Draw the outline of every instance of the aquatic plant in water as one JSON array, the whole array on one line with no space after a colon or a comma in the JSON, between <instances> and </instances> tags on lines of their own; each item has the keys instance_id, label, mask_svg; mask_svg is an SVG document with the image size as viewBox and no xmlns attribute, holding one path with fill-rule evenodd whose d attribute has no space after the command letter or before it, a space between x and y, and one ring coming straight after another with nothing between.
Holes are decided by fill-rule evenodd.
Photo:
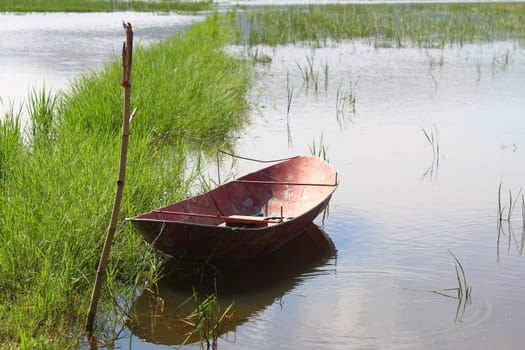
<instances>
[{"instance_id":1,"label":"aquatic plant in water","mask_svg":"<svg viewBox=\"0 0 525 350\"><path fill-rule=\"evenodd\" d=\"M455 267L457 286L458 287L435 290L418 289L408 288L401 288L401 289L410 291L430 293L457 300L458 302L454 319L455 322L461 322L464 314L468 305L472 304L472 287L467 280L465 271L461 263L451 250L448 251L453 258L455 263ZM455 296L450 294L450 291L456 291L457 295Z\"/></svg>"},{"instance_id":2,"label":"aquatic plant in water","mask_svg":"<svg viewBox=\"0 0 525 350\"><path fill-rule=\"evenodd\" d=\"M336 119L338 123L340 128L342 129L346 120L350 120L351 121L355 119L357 115L356 111L357 91L357 86L359 81L359 77L353 82L351 75L349 75L349 79L348 90L343 90L343 81L340 81L336 94Z\"/></svg>"},{"instance_id":3,"label":"aquatic plant in water","mask_svg":"<svg viewBox=\"0 0 525 350\"><path fill-rule=\"evenodd\" d=\"M461 263L457 257L449 249L449 252L454 259L455 263L456 276L458 284L457 290L458 294L457 299L458 299L458 303L455 320L457 322L461 321L466 309L467 305L471 305L472 286L468 284L465 272L463 267Z\"/></svg>"},{"instance_id":4,"label":"aquatic plant in water","mask_svg":"<svg viewBox=\"0 0 525 350\"><path fill-rule=\"evenodd\" d=\"M506 206L503 205L502 200L502 182L499 183L498 190L498 201L497 199L498 207L497 211L498 215L498 222L506 221L510 222L511 218L521 194L522 204L522 215L524 219L524 225L525 223L525 216L524 201L522 192L522 188L519 189L517 194L513 200L513 195L511 190L508 191L509 195L508 201L508 206L506 218L504 216Z\"/></svg>"},{"instance_id":5,"label":"aquatic plant in water","mask_svg":"<svg viewBox=\"0 0 525 350\"><path fill-rule=\"evenodd\" d=\"M519 189L517 194L513 197L512 190L508 191L509 195L508 200L508 207L503 204L502 193L502 183L501 181L498 187L497 210L497 232L498 230L497 239L497 261L500 262L500 249L502 236L507 236L507 248L510 253L513 240L514 241L518 254L522 255L525 245L525 197L522 192L522 188ZM521 230L521 238L518 240L515 234L515 228L512 221L512 217L517 204L520 198L522 207L521 210L522 221ZM507 223L506 228L503 222Z\"/></svg>"},{"instance_id":6,"label":"aquatic plant in water","mask_svg":"<svg viewBox=\"0 0 525 350\"><path fill-rule=\"evenodd\" d=\"M433 155L432 162L428 169L423 173L422 178L425 178L429 176L435 181L437 178L437 174L439 167L440 149L438 133L437 127L434 123L430 129L426 129L422 126L421 129L425 137L432 149Z\"/></svg>"},{"instance_id":7,"label":"aquatic plant in water","mask_svg":"<svg viewBox=\"0 0 525 350\"><path fill-rule=\"evenodd\" d=\"M182 321L192 328L187 334L187 338L184 340L183 345L186 344L193 334L198 333L199 337L199 344L201 349L203 349L206 343L206 349L209 349L211 344L212 349L217 349L217 341L227 323L233 319L234 315L233 303L229 304L223 311L220 305L216 292L209 295L203 300L200 300L198 294L194 290L193 297L196 306L193 312L189 315L183 318Z\"/></svg>"},{"instance_id":8,"label":"aquatic plant in water","mask_svg":"<svg viewBox=\"0 0 525 350\"><path fill-rule=\"evenodd\" d=\"M305 92L309 92L312 87L316 95L319 91L321 83L321 70L324 78L324 84L323 84L325 92L327 92L329 84L329 68L328 61L322 62L318 64L316 62L316 52L315 48L312 48L309 55L306 56L306 63L303 67L297 60L295 63L301 74L302 79ZM320 64L320 68L318 67Z\"/></svg>"},{"instance_id":9,"label":"aquatic plant in water","mask_svg":"<svg viewBox=\"0 0 525 350\"><path fill-rule=\"evenodd\" d=\"M327 162L329 161L328 158L328 147L325 143L324 140L324 136L322 133L321 135L318 143L317 144L315 139L314 139L309 149L310 149L310 154L318 157L322 159Z\"/></svg>"},{"instance_id":10,"label":"aquatic plant in water","mask_svg":"<svg viewBox=\"0 0 525 350\"><path fill-rule=\"evenodd\" d=\"M290 112L291 104L294 92L294 87L290 85L289 72L288 71L286 75L286 79L287 99L287 108L286 112L287 118L287 122L289 122Z\"/></svg>"}]
</instances>

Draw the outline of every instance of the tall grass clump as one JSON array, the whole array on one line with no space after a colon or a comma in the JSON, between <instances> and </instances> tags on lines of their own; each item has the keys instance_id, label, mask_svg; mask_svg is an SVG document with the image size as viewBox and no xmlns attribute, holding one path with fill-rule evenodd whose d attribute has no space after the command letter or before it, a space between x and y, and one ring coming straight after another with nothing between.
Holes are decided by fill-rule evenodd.
<instances>
[{"instance_id":1,"label":"tall grass clump","mask_svg":"<svg viewBox=\"0 0 525 350\"><path fill-rule=\"evenodd\" d=\"M122 90L119 84L121 69L119 61L96 72L89 73L73 82L71 90L66 95L55 95L48 91L32 92L26 107L31 123L25 131L20 129L18 114L14 113L0 122L0 276L0 343L9 348L74 348L80 343L84 319L114 195L114 182L118 168L122 110ZM223 18L212 14L205 22L194 25L186 32L148 49L137 48L134 55L132 105L140 108L131 126L127 177L118 228L110 257L98 314L97 330L102 329L114 308L112 294L123 300L132 296L134 289L146 279L156 279L163 273L159 268L162 259L150 252L141 238L122 219L185 197L190 191L192 179L198 177L188 168L187 151L211 147L218 148L229 142L245 121L246 104L245 97L251 75L251 65L224 53L222 48L231 38L230 26L223 25Z\"/></svg>"},{"instance_id":2,"label":"tall grass clump","mask_svg":"<svg viewBox=\"0 0 525 350\"><path fill-rule=\"evenodd\" d=\"M15 166L14 162L17 160L17 156L22 145L22 138L20 130L20 114L11 109L11 111L6 113L0 120L0 189L4 189L4 187Z\"/></svg>"},{"instance_id":3,"label":"tall grass clump","mask_svg":"<svg viewBox=\"0 0 525 350\"><path fill-rule=\"evenodd\" d=\"M35 147L44 146L49 144L54 136L56 126L58 95L45 89L45 84L40 91L34 88L30 92L27 106L30 123L29 142Z\"/></svg>"},{"instance_id":4,"label":"tall grass clump","mask_svg":"<svg viewBox=\"0 0 525 350\"><path fill-rule=\"evenodd\" d=\"M32 0L3 0L0 4L0 12L102 12L125 11L161 12L178 11L195 11L210 10L212 6L212 0L166 0L160 1L134 0L132 1L126 0L40 0L36 1Z\"/></svg>"}]
</instances>

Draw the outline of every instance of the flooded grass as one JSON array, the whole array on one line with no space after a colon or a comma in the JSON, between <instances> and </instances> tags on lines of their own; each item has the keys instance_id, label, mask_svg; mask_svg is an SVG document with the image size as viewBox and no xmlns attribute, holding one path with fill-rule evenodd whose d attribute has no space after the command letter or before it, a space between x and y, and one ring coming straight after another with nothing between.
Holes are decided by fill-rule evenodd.
<instances>
[{"instance_id":1,"label":"flooded grass","mask_svg":"<svg viewBox=\"0 0 525 350\"><path fill-rule=\"evenodd\" d=\"M403 47L407 46L428 47L444 47L451 44L462 44L476 41L513 40L522 41L525 35L525 25L522 19L525 12L525 5L521 3L474 3L456 4L356 4L314 5L286 7L267 7L246 14L249 27L239 41L250 45L265 44L273 46L291 43L309 43L314 46L324 46L330 42L348 39L366 39L376 47Z\"/></svg>"},{"instance_id":2,"label":"flooded grass","mask_svg":"<svg viewBox=\"0 0 525 350\"><path fill-rule=\"evenodd\" d=\"M472 286L468 283L464 269L461 263L457 257L449 249L449 252L455 261L456 278L457 278L458 285L457 289L458 293L458 299L465 299L466 302L469 302L471 299Z\"/></svg>"},{"instance_id":3,"label":"flooded grass","mask_svg":"<svg viewBox=\"0 0 525 350\"><path fill-rule=\"evenodd\" d=\"M433 157L432 158L432 162L427 171L423 174L423 178L429 176L435 180L434 171L436 174L439 167L440 151L439 139L437 126L434 123L431 128L427 129L421 127L422 131L432 150Z\"/></svg>"},{"instance_id":4,"label":"flooded grass","mask_svg":"<svg viewBox=\"0 0 525 350\"><path fill-rule=\"evenodd\" d=\"M353 81L351 76L349 76L348 83L348 89L343 89L343 81L340 81L336 94L336 106L335 108L337 121L341 129L343 129L346 121L352 121L356 119L357 113L356 109L357 93L357 89L359 78L358 78Z\"/></svg>"},{"instance_id":5,"label":"flooded grass","mask_svg":"<svg viewBox=\"0 0 525 350\"><path fill-rule=\"evenodd\" d=\"M19 13L28 12L103 12L126 11L159 12L182 11L202 11L211 9L212 1L208 0L180 1L181 0L161 1L141 1L113 0L62 0L58 1L54 0L42 0L38 1L26 0L8 0L0 2L0 12L15 12Z\"/></svg>"},{"instance_id":6,"label":"flooded grass","mask_svg":"<svg viewBox=\"0 0 525 350\"><path fill-rule=\"evenodd\" d=\"M189 327L186 338L181 345L189 344L191 338L199 338L199 345L201 349L210 349L210 344L212 349L217 349L217 341L220 335L223 333L228 321L232 319L234 315L233 307L235 306L233 302L223 310L222 309L217 296L217 291L205 297L202 301L197 292L194 291L193 298L195 305L195 310L180 320Z\"/></svg>"},{"instance_id":7,"label":"flooded grass","mask_svg":"<svg viewBox=\"0 0 525 350\"><path fill-rule=\"evenodd\" d=\"M521 210L523 222L523 226L525 229L525 195L523 194L522 193L521 198L522 210Z\"/></svg>"},{"instance_id":8,"label":"flooded grass","mask_svg":"<svg viewBox=\"0 0 525 350\"><path fill-rule=\"evenodd\" d=\"M508 200L508 207L503 204L502 193L502 183L500 182L498 189L498 207L497 211L498 215L498 220L501 225L501 221L506 221L510 223L516 206L519 200L521 199L522 205L522 216L524 219L524 225L525 223L525 209L523 205L524 203L524 197L522 193L522 188L519 189L513 200L513 193L509 188L508 195L509 193ZM507 215L505 219L505 211L507 211Z\"/></svg>"},{"instance_id":9,"label":"flooded grass","mask_svg":"<svg viewBox=\"0 0 525 350\"><path fill-rule=\"evenodd\" d=\"M72 348L80 343L82 326L109 215L118 163L122 94L119 84L121 66L116 62L100 71L91 73L74 82L70 93L59 97L45 90L32 92L27 111L33 123L28 130L20 130L19 116L15 110L0 122L0 276L0 343L15 347ZM185 34L148 49L135 48L132 102L139 110L132 124L128 160L128 174L121 210L121 219L185 196L195 175L187 167L185 151L189 148L201 149L205 145L223 145L228 143L235 129L244 124L246 107L245 96L250 77L250 66L226 54L220 49L230 38L229 28L221 25L221 19L214 14L204 23L195 25ZM120 221L107 271L105 290L101 299L98 326L100 331L114 308L112 294L125 299L146 279L155 279L163 273L158 268L162 259L151 253L140 237Z\"/></svg>"},{"instance_id":10,"label":"flooded grass","mask_svg":"<svg viewBox=\"0 0 525 350\"><path fill-rule=\"evenodd\" d=\"M315 139L312 142L311 146L309 147L310 153L311 155L316 156L328 162L329 162L328 155L328 146L325 142L324 137L321 133L320 139L317 143Z\"/></svg>"},{"instance_id":11,"label":"flooded grass","mask_svg":"<svg viewBox=\"0 0 525 350\"><path fill-rule=\"evenodd\" d=\"M287 109L286 111L287 121L289 124L290 116L290 110L292 102L294 91L294 87L291 87L290 85L289 74L287 71L286 81L287 95Z\"/></svg>"}]
</instances>

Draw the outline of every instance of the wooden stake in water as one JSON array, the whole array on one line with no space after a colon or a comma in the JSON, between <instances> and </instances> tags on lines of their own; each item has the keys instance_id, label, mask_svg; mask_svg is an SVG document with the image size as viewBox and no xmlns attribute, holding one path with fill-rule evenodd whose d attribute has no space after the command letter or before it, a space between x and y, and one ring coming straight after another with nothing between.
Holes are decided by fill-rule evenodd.
<instances>
[{"instance_id":1,"label":"wooden stake in water","mask_svg":"<svg viewBox=\"0 0 525 350\"><path fill-rule=\"evenodd\" d=\"M123 60L123 75L120 83L124 89L124 103L122 133L121 150L120 164L117 183L117 187L110 222L97 271L96 278L91 298L90 305L85 326L86 331L93 332L97 306L99 300L101 287L114 235L116 231L118 216L124 185L126 166L129 131L130 121L135 113L136 109L130 114L131 76L132 59L133 33L131 23L123 23L126 34L126 41L124 42L122 54Z\"/></svg>"}]
</instances>

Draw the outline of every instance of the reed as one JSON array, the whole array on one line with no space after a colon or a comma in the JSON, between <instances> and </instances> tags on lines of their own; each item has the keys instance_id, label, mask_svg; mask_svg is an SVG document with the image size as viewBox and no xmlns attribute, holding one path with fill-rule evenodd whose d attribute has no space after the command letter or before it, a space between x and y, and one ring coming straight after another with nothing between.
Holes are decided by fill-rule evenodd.
<instances>
[{"instance_id":1,"label":"reed","mask_svg":"<svg viewBox=\"0 0 525 350\"><path fill-rule=\"evenodd\" d=\"M429 130L426 129L422 127L421 128L423 132L425 137L429 143L432 149L433 153L433 158L435 159L439 159L439 146L438 133L437 128L435 124L433 124L433 127Z\"/></svg>"},{"instance_id":2,"label":"reed","mask_svg":"<svg viewBox=\"0 0 525 350\"><path fill-rule=\"evenodd\" d=\"M311 77L310 81L311 81L314 87L316 93L318 92L319 88L320 75L318 70L314 68L315 64L315 50L311 49L311 55L306 57L307 63L307 74Z\"/></svg>"},{"instance_id":3,"label":"reed","mask_svg":"<svg viewBox=\"0 0 525 350\"><path fill-rule=\"evenodd\" d=\"M496 73L500 71L504 71L510 66L512 59L512 54L510 50L506 50L505 52L499 54L496 52L493 53L492 64L491 63L492 70L492 74L494 77Z\"/></svg>"},{"instance_id":4,"label":"reed","mask_svg":"<svg viewBox=\"0 0 525 350\"><path fill-rule=\"evenodd\" d=\"M458 294L457 296L458 304L456 309L455 320L457 322L461 322L467 306L472 303L472 285L468 284L465 272L463 267L461 263L457 257L449 249L449 252L453 258L455 262L456 280L457 278L458 285L456 289Z\"/></svg>"},{"instance_id":5,"label":"reed","mask_svg":"<svg viewBox=\"0 0 525 350\"><path fill-rule=\"evenodd\" d=\"M458 293L458 298L463 300L463 297L466 301L470 301L471 299L472 286L468 284L465 272L463 267L461 263L457 257L449 249L449 252L455 261L456 278L457 278L458 285L457 289Z\"/></svg>"},{"instance_id":6,"label":"reed","mask_svg":"<svg viewBox=\"0 0 525 350\"><path fill-rule=\"evenodd\" d=\"M7 348L77 348L83 334L82 325L109 216L119 155L122 94L119 84L121 69L119 61L101 70L87 74L73 83L69 94L57 97L51 92L32 92L31 107L34 124L27 132L30 137L24 138L20 128L18 111L14 109L0 123L0 298L0 343ZM188 196L196 177L187 161L189 152L221 147L230 143L236 133L245 123L247 105L245 97L251 78L251 65L226 54L221 48L234 35L221 16L211 15L205 22L194 25L186 32L147 49L135 48L133 105L141 108L132 123L128 159L127 180L113 248L109 258L107 274L99 307L99 316L103 321L121 313L112 300L127 300L146 279L156 280L162 272L159 268L162 257L148 251L148 247L129 225L122 222L125 218ZM100 321L95 330L102 331L109 322Z\"/></svg>"},{"instance_id":7,"label":"reed","mask_svg":"<svg viewBox=\"0 0 525 350\"><path fill-rule=\"evenodd\" d=\"M315 49L312 49L309 55L306 56L306 65L302 66L297 61L296 64L301 74L303 81L303 86L305 87L305 91L308 92L310 88L314 89L315 93L318 93L321 80L320 76L320 72L317 67L316 60L316 54ZM327 81L328 67L326 63L323 67L323 71L325 72L325 90L327 87Z\"/></svg>"},{"instance_id":8,"label":"reed","mask_svg":"<svg viewBox=\"0 0 525 350\"><path fill-rule=\"evenodd\" d=\"M325 143L324 140L324 136L322 133L321 135L318 143L317 144L315 139L314 139L309 149L310 149L310 154L318 157L328 162L328 147Z\"/></svg>"},{"instance_id":9,"label":"reed","mask_svg":"<svg viewBox=\"0 0 525 350\"><path fill-rule=\"evenodd\" d=\"M272 60L271 56L268 55L261 51L260 51L258 47L247 47L246 49L247 53L247 57L251 59L253 63L265 64L269 64L273 61Z\"/></svg>"},{"instance_id":10,"label":"reed","mask_svg":"<svg viewBox=\"0 0 525 350\"><path fill-rule=\"evenodd\" d=\"M523 225L525 228L525 197L523 193L521 196L522 212Z\"/></svg>"},{"instance_id":11,"label":"reed","mask_svg":"<svg viewBox=\"0 0 525 350\"><path fill-rule=\"evenodd\" d=\"M521 197L522 203L522 217L525 218L524 213L525 215L525 209L523 209L523 205L524 201L523 199L522 188L519 189L517 194L513 200L513 195L511 190L508 191L509 194L508 199L508 206L507 213L505 219L505 210L507 207L503 205L502 192L502 183L501 180L498 189L497 209L498 217L498 222L506 221L510 222L514 211L518 201ZM525 224L525 219L524 222Z\"/></svg>"},{"instance_id":12,"label":"reed","mask_svg":"<svg viewBox=\"0 0 525 350\"><path fill-rule=\"evenodd\" d=\"M498 202L497 200L498 206L497 205L498 211L498 216L499 222L502 222L503 220L504 206L502 205L501 192L502 183L500 180L500 183L498 187Z\"/></svg>"},{"instance_id":13,"label":"reed","mask_svg":"<svg viewBox=\"0 0 525 350\"><path fill-rule=\"evenodd\" d=\"M472 287L467 280L465 271L460 261L450 249L449 252L453 258L455 263L455 268L457 284L457 287L438 290L427 290L407 288L402 289L408 290L424 292L428 292L450 298L458 299L461 302L457 305L465 305L471 303L471 299ZM457 291L457 297L452 296L448 292L453 290Z\"/></svg>"},{"instance_id":14,"label":"reed","mask_svg":"<svg viewBox=\"0 0 525 350\"><path fill-rule=\"evenodd\" d=\"M343 81L340 82L336 93L336 119L341 129L342 128L345 120L353 120L357 115L356 110L357 92L357 88L359 80L359 77L354 81L350 75L349 77L348 89L346 90L343 89Z\"/></svg>"},{"instance_id":15,"label":"reed","mask_svg":"<svg viewBox=\"0 0 525 350\"><path fill-rule=\"evenodd\" d=\"M192 336L197 333L199 337L199 344L201 349L204 349L204 344L206 344L206 349L210 349L210 344L213 349L217 349L217 341L227 323L232 320L234 316L233 303L229 304L223 311L218 300L217 293L213 293L207 296L204 300L200 300L198 293L194 291L193 296L193 300L195 303L195 309L191 314L183 318L183 322L192 328L188 333L183 345L187 343Z\"/></svg>"},{"instance_id":16,"label":"reed","mask_svg":"<svg viewBox=\"0 0 525 350\"><path fill-rule=\"evenodd\" d=\"M324 80L324 89L326 93L328 91L329 81L329 68L328 61L327 61L323 64Z\"/></svg>"},{"instance_id":17,"label":"reed","mask_svg":"<svg viewBox=\"0 0 525 350\"><path fill-rule=\"evenodd\" d=\"M286 79L287 99L287 109L286 113L287 117L287 122L289 122L290 112L291 104L293 97L294 91L294 87L290 86L289 73L290 72L287 72Z\"/></svg>"},{"instance_id":18,"label":"reed","mask_svg":"<svg viewBox=\"0 0 525 350\"><path fill-rule=\"evenodd\" d=\"M429 290L425 289L403 288L400 289L418 292L431 293L451 299L457 299L457 305L454 319L456 323L461 322L465 313L467 306L471 305L472 301L472 287L467 280L466 274L462 264L452 251L448 250L454 260L456 277L457 283L457 287L453 288L439 289ZM455 296L450 294L450 291L456 291L457 295Z\"/></svg>"},{"instance_id":19,"label":"reed","mask_svg":"<svg viewBox=\"0 0 525 350\"><path fill-rule=\"evenodd\" d=\"M511 221L507 221L507 225L503 225L503 222L498 222L497 227L498 234L497 237L496 254L497 262L500 262L501 258L501 254L500 252L502 244L502 237L507 237L507 253L510 254L512 250L513 242L519 256L521 256L525 247L525 225L521 225L521 236L519 239L515 233L513 225Z\"/></svg>"},{"instance_id":20,"label":"reed","mask_svg":"<svg viewBox=\"0 0 525 350\"><path fill-rule=\"evenodd\" d=\"M507 219L507 221L510 221L511 219L512 214L516 206L518 200L520 196L522 190L520 187L520 189L514 200L512 198L512 193L509 189L509 209Z\"/></svg>"},{"instance_id":21,"label":"reed","mask_svg":"<svg viewBox=\"0 0 525 350\"><path fill-rule=\"evenodd\" d=\"M432 162L428 169L427 169L423 175L423 178L429 176L435 180L437 175L437 172L439 168L440 148L438 131L437 127L434 123L431 128L427 129L421 127L426 140L427 140L432 149L433 155Z\"/></svg>"}]
</instances>

